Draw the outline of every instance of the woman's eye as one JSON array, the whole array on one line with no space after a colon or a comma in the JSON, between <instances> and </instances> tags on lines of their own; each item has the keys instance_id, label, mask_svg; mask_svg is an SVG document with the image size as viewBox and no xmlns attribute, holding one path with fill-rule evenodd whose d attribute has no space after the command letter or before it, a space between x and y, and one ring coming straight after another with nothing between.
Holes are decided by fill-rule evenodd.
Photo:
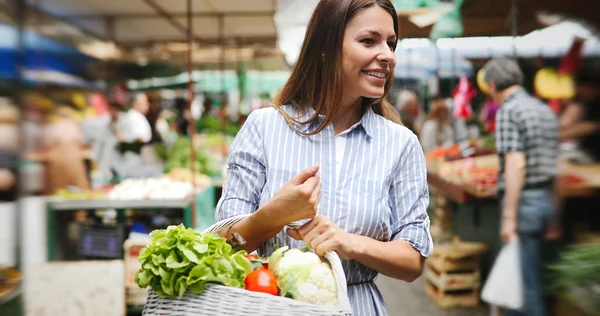
<instances>
[{"instance_id":1,"label":"woman's eye","mask_svg":"<svg viewBox=\"0 0 600 316\"><path fill-rule=\"evenodd\" d=\"M388 42L388 46L393 50L391 51L395 51L395 47L396 43L394 42Z\"/></svg>"},{"instance_id":2,"label":"woman's eye","mask_svg":"<svg viewBox=\"0 0 600 316\"><path fill-rule=\"evenodd\" d=\"M371 38L365 38L367 39L363 39L359 42L369 45L373 45L374 44L374 40Z\"/></svg>"}]
</instances>

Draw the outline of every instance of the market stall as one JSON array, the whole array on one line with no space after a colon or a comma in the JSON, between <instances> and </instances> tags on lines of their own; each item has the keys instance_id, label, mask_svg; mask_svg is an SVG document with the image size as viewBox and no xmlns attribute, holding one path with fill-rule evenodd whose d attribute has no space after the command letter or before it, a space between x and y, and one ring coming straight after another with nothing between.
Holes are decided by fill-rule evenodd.
<instances>
[{"instance_id":1,"label":"market stall","mask_svg":"<svg viewBox=\"0 0 600 316\"><path fill-rule=\"evenodd\" d=\"M488 246L488 252L482 255L481 266L481 278L484 280L502 246L499 236L501 212L497 196L496 183L499 166L498 156L494 154L489 146L480 146L486 141L480 141L435 150L426 154L428 169L428 182L432 193L431 208L432 227L431 231L435 244L451 243L452 239L457 237L466 240L482 242ZM578 165L562 160L559 166L558 188L557 193L563 201L578 201L582 199L593 199L600 196L600 165ZM586 207L586 213L566 203L562 212L562 223L565 234L563 243L569 245L592 242L599 234L592 231L586 221L593 221L594 213L587 212L594 207ZM556 261L557 244L551 244L543 256L546 264ZM578 304L571 300L568 304Z\"/></svg>"}]
</instances>

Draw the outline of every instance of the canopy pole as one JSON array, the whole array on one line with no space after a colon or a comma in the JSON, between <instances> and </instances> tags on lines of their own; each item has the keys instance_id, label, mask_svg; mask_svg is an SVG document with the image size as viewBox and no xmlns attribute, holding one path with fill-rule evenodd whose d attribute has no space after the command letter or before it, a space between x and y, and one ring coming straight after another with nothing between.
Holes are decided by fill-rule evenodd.
<instances>
[{"instance_id":1,"label":"canopy pole","mask_svg":"<svg viewBox=\"0 0 600 316\"><path fill-rule=\"evenodd\" d=\"M516 42L518 34L518 7L517 0L512 0L511 7L511 32L513 39L513 56L515 59L518 57L517 48L516 49L517 44Z\"/></svg>"},{"instance_id":2,"label":"canopy pole","mask_svg":"<svg viewBox=\"0 0 600 316\"><path fill-rule=\"evenodd\" d=\"M24 91L22 80L22 69L25 64L25 28L27 19L28 9L25 0L14 0L12 3L15 9L15 16L17 27L17 40L16 45L17 49L17 53L15 65L16 70L14 82L15 86L13 93L13 101L18 110L21 117L25 117L25 111L21 95ZM14 246L13 250L14 258L14 268L20 269L22 265L21 255L22 251L22 228L23 214L21 210L24 208L23 199L19 198L24 195L23 189L19 180L12 184L17 187L16 203L17 207L13 224L15 224L14 236ZM25 133L23 120L19 120L18 123L19 132L17 136L18 140L18 153L15 164L16 176L18 180L22 178L22 169L18 167L23 157L25 157Z\"/></svg>"},{"instance_id":3,"label":"canopy pole","mask_svg":"<svg viewBox=\"0 0 600 316\"><path fill-rule=\"evenodd\" d=\"M194 83L192 75L193 75L193 55L192 57L193 43L192 6L191 0L187 0L187 33L188 49L187 53L188 83L188 105L187 107L190 114L192 113L192 106L194 98ZM195 161L196 163L195 150L195 123L192 115L190 115L190 124L188 125L188 129L190 140L190 168L192 176L191 181L193 189L193 195L191 200L192 222L192 228L196 228L196 178Z\"/></svg>"},{"instance_id":4,"label":"canopy pole","mask_svg":"<svg viewBox=\"0 0 600 316\"><path fill-rule=\"evenodd\" d=\"M219 20L218 31L219 41L221 44L221 50L219 66L221 74L221 100L222 132L223 136L226 135L227 111L226 97L227 93L226 91L225 56L225 50L226 48L224 34L224 16L225 15L221 14L218 16ZM222 137L222 154L225 155L226 151L226 144L225 137Z\"/></svg>"}]
</instances>

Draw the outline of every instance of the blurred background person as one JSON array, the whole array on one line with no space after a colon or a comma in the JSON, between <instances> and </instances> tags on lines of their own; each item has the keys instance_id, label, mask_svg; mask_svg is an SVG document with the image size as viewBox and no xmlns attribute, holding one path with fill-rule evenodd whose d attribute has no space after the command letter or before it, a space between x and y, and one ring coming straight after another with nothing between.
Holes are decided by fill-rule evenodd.
<instances>
[{"instance_id":1,"label":"blurred background person","mask_svg":"<svg viewBox=\"0 0 600 316\"><path fill-rule=\"evenodd\" d=\"M0 138L0 202L11 201L16 200L18 188L16 177L17 173L19 130L18 124L19 116L17 108L7 103L11 102L6 98L5 100L0 100L0 135L3 135Z\"/></svg>"},{"instance_id":2,"label":"blurred background person","mask_svg":"<svg viewBox=\"0 0 600 316\"><path fill-rule=\"evenodd\" d=\"M115 176L114 171L119 161L118 143L120 138L119 134L123 132L123 117L124 115L123 106L118 103L113 101L108 106L109 120L102 130L98 132L97 141L94 145L94 160L96 163L96 175L101 178L99 185L105 185Z\"/></svg>"},{"instance_id":3,"label":"blurred background person","mask_svg":"<svg viewBox=\"0 0 600 316\"><path fill-rule=\"evenodd\" d=\"M496 119L496 149L499 156L500 166L498 177L498 195L501 206L501 238L505 244L515 237L519 243L521 267L524 289L524 306L522 311L507 310L504 315L546 316L541 280L541 252L542 242L548 227L554 227L556 221L550 219L556 217L553 192L554 180L557 174L558 142L558 121L549 106L527 93L523 87L523 72L514 60L500 58L489 61L484 67L484 80L489 86L490 97L500 106Z\"/></svg>"},{"instance_id":4,"label":"blurred background person","mask_svg":"<svg viewBox=\"0 0 600 316\"><path fill-rule=\"evenodd\" d=\"M574 143L576 150L576 157L570 156L583 163L590 163L600 161L600 75L598 71L593 69L584 69L577 75L577 94L574 102L569 103L561 116L560 125L560 137L561 141Z\"/></svg>"},{"instance_id":5,"label":"blurred background person","mask_svg":"<svg viewBox=\"0 0 600 316\"><path fill-rule=\"evenodd\" d=\"M433 99L431 110L430 110L424 123L419 137L423 148L426 153L438 147L443 147L452 145L454 142L454 134L451 122L450 112L444 99L439 96Z\"/></svg>"},{"instance_id":6,"label":"blurred background person","mask_svg":"<svg viewBox=\"0 0 600 316\"><path fill-rule=\"evenodd\" d=\"M396 103L396 108L401 116L402 124L414 132L418 136L420 135L422 126L425 120L425 114L421 106L417 96L414 92L408 90L404 90L399 92Z\"/></svg>"},{"instance_id":7,"label":"blurred background person","mask_svg":"<svg viewBox=\"0 0 600 316\"><path fill-rule=\"evenodd\" d=\"M147 143L151 141L152 137L152 131L151 126L146 116L149 112L150 108L150 103L148 97L142 93L137 93L131 103L131 106L124 116L123 121L123 130L119 140L124 143L135 143L133 142Z\"/></svg>"},{"instance_id":8,"label":"blurred background person","mask_svg":"<svg viewBox=\"0 0 600 316\"><path fill-rule=\"evenodd\" d=\"M175 119L173 123L175 129L179 135L184 136L189 136L189 126L190 122L191 114L188 109L188 101L184 98L177 98L175 101L175 107L177 111Z\"/></svg>"},{"instance_id":9,"label":"blurred background person","mask_svg":"<svg viewBox=\"0 0 600 316\"><path fill-rule=\"evenodd\" d=\"M71 186L86 190L90 188L84 161L84 136L80 126L73 118L73 110L67 106L63 105L57 107L49 117L48 121L42 129L42 143L45 150L46 193L51 195L60 189L66 189Z\"/></svg>"}]
</instances>

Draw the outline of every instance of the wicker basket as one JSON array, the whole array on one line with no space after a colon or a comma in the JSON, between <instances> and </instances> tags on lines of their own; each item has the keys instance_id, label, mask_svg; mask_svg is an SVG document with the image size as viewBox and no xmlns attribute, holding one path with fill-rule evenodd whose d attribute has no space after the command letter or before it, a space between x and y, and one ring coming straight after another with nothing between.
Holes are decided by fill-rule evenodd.
<instances>
[{"instance_id":1,"label":"wicker basket","mask_svg":"<svg viewBox=\"0 0 600 316\"><path fill-rule=\"evenodd\" d=\"M329 315L336 316L352 316L352 311L347 294L346 278L339 258L335 252L327 252L324 257L330 262L337 285L338 301L337 307L320 306L283 297L214 284L206 287L205 291L200 294L194 294L188 291L182 298L170 299L156 295L153 290L150 290L146 304L143 311L143 316L208 315L212 316L221 315L243 316L252 315L276 316L283 315L296 315L301 316L316 315L325 316ZM206 229L203 233L216 233L222 229L230 227L243 219L248 215L240 215L217 223ZM294 227L295 225L288 225Z\"/></svg>"}]
</instances>

